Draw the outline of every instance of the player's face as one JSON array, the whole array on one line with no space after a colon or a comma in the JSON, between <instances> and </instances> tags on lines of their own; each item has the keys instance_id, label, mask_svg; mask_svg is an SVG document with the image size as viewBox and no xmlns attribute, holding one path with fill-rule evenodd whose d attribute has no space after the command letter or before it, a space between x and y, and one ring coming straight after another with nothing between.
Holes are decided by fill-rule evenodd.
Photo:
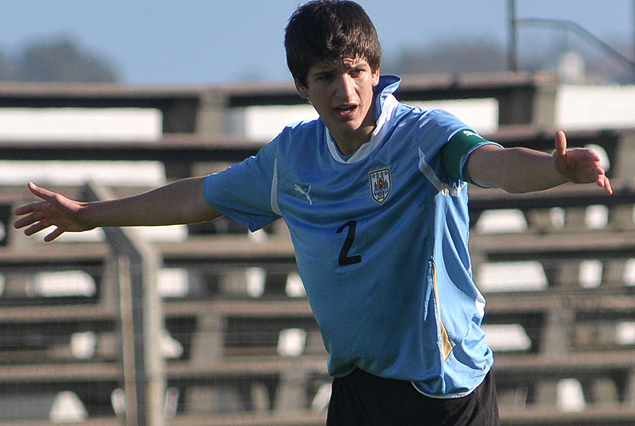
<instances>
[{"instance_id":1,"label":"player's face","mask_svg":"<svg viewBox=\"0 0 635 426\"><path fill-rule=\"evenodd\" d=\"M310 68L307 77L307 88L296 80L296 88L301 96L309 99L334 138L339 148L344 155L351 154L370 138L376 124L374 109L374 88L379 82L379 69L373 71L367 61L362 58L345 57L325 65L315 65Z\"/></svg>"}]
</instances>

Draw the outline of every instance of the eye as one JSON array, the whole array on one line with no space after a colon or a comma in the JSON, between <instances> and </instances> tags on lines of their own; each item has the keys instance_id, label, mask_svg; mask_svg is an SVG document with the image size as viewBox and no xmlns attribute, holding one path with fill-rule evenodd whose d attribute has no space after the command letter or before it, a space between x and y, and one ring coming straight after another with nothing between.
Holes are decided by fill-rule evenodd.
<instances>
[{"instance_id":1,"label":"eye","mask_svg":"<svg viewBox=\"0 0 635 426\"><path fill-rule=\"evenodd\" d=\"M364 71L364 69L360 69L362 68L358 69L353 69L349 71L349 75L354 78L356 78L360 76Z\"/></svg>"},{"instance_id":2,"label":"eye","mask_svg":"<svg viewBox=\"0 0 635 426\"><path fill-rule=\"evenodd\" d=\"M331 81L333 78L333 73L328 72L326 73L321 73L317 75L316 74L315 80L320 81Z\"/></svg>"}]
</instances>

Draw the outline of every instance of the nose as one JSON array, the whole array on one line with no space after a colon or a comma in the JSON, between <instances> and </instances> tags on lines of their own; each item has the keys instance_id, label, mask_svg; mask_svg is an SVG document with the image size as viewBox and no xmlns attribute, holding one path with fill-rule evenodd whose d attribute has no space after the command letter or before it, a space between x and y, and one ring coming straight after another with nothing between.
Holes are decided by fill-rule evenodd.
<instances>
[{"instance_id":1,"label":"nose","mask_svg":"<svg viewBox=\"0 0 635 426\"><path fill-rule=\"evenodd\" d=\"M337 78L336 95L338 96L347 99L353 96L355 92L354 87L354 81L352 77L346 73L343 73L338 80Z\"/></svg>"}]
</instances>

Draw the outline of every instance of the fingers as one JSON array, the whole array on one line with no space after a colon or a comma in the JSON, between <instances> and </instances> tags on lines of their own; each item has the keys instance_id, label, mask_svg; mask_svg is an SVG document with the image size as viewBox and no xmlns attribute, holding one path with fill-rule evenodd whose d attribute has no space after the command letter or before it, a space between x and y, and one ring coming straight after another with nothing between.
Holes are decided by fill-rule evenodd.
<instances>
[{"instance_id":1,"label":"fingers","mask_svg":"<svg viewBox=\"0 0 635 426\"><path fill-rule=\"evenodd\" d=\"M590 167L595 175L597 185L605 190L605 192L610 196L613 192L611 183L609 179L606 175L606 172L601 163L602 161L598 153L591 149L588 149L584 152L588 155Z\"/></svg>"},{"instance_id":2,"label":"fingers","mask_svg":"<svg viewBox=\"0 0 635 426\"><path fill-rule=\"evenodd\" d=\"M13 226L17 229L30 225L38 221L45 220L47 217L47 212L50 208L50 203L44 201L40 201L20 206L14 209L14 214L17 216L22 216L14 222Z\"/></svg>"},{"instance_id":3,"label":"fingers","mask_svg":"<svg viewBox=\"0 0 635 426\"><path fill-rule=\"evenodd\" d=\"M566 137L565 133L561 130L556 133L556 138L555 143L556 151L559 156L564 157L566 154L566 150L567 144Z\"/></svg>"},{"instance_id":4,"label":"fingers","mask_svg":"<svg viewBox=\"0 0 635 426\"><path fill-rule=\"evenodd\" d=\"M45 203L33 203L35 204L24 206L15 210L17 211L22 209L31 213L18 219L13 224L14 228L19 229L24 228L24 235L28 236L32 236L48 228L54 226L55 228L52 232L45 236L44 241L49 242L57 238L65 232L56 225L57 224L51 222L45 214L41 212L38 208L32 209L32 206Z\"/></svg>"},{"instance_id":5,"label":"fingers","mask_svg":"<svg viewBox=\"0 0 635 426\"><path fill-rule=\"evenodd\" d=\"M16 229L25 228L23 232L27 236L32 236L44 230L53 226L54 230L44 237L44 241L48 242L52 241L64 233L65 232L55 224L50 222L48 219L44 218L40 215L32 214L14 222L14 226Z\"/></svg>"},{"instance_id":6,"label":"fingers","mask_svg":"<svg viewBox=\"0 0 635 426\"><path fill-rule=\"evenodd\" d=\"M25 235L30 236L36 233L53 225L47 218L44 214L38 212L34 212L18 219L13 223L14 228L18 229L25 228L24 233Z\"/></svg>"},{"instance_id":7,"label":"fingers","mask_svg":"<svg viewBox=\"0 0 635 426\"><path fill-rule=\"evenodd\" d=\"M596 152L591 149L573 149L567 150L567 142L565 133L559 130L556 134L554 159L558 172L574 183L589 183L594 182L605 191L609 195L613 193L612 185L604 169L601 164L601 158Z\"/></svg>"},{"instance_id":8,"label":"fingers","mask_svg":"<svg viewBox=\"0 0 635 426\"><path fill-rule=\"evenodd\" d=\"M37 191L39 188L33 182L29 182L28 185L29 190L36 195L37 195Z\"/></svg>"},{"instance_id":9,"label":"fingers","mask_svg":"<svg viewBox=\"0 0 635 426\"><path fill-rule=\"evenodd\" d=\"M42 218L35 218L36 213L41 212L49 205L45 202L36 202L20 206L14 209L14 214L17 216L24 216L14 222L14 226L17 228L20 228L31 223L36 220L40 220Z\"/></svg>"},{"instance_id":10,"label":"fingers","mask_svg":"<svg viewBox=\"0 0 635 426\"><path fill-rule=\"evenodd\" d=\"M32 194L43 200L52 204L55 200L57 194L51 191L36 185L32 182L29 182L28 187Z\"/></svg>"},{"instance_id":11,"label":"fingers","mask_svg":"<svg viewBox=\"0 0 635 426\"><path fill-rule=\"evenodd\" d=\"M35 208L36 203L30 203L32 204L23 205L18 207L14 209L14 214L17 216L23 216L23 215L31 213L35 211L36 207Z\"/></svg>"},{"instance_id":12,"label":"fingers","mask_svg":"<svg viewBox=\"0 0 635 426\"><path fill-rule=\"evenodd\" d=\"M36 211L41 210L44 205L49 203L36 202L20 206L14 209L15 215L21 216L27 214L32 213ZM31 182L29 182L28 187L31 193L32 193L39 198L44 199L43 195L46 190L37 186Z\"/></svg>"},{"instance_id":13,"label":"fingers","mask_svg":"<svg viewBox=\"0 0 635 426\"><path fill-rule=\"evenodd\" d=\"M598 186L602 187L608 195L611 195L613 192L612 186L609 179L606 175L602 175L598 180Z\"/></svg>"},{"instance_id":14,"label":"fingers","mask_svg":"<svg viewBox=\"0 0 635 426\"><path fill-rule=\"evenodd\" d=\"M64 233L65 232L59 229L60 228L55 228L55 230L45 236L44 239L45 242L50 242L54 240Z\"/></svg>"},{"instance_id":15,"label":"fingers","mask_svg":"<svg viewBox=\"0 0 635 426\"><path fill-rule=\"evenodd\" d=\"M591 170L595 175L595 179L598 186L604 189L607 194L611 195L613 192L611 183L609 179L606 175L606 171L601 164L601 159L599 155L594 151L590 149L586 151L587 157L588 155L589 166Z\"/></svg>"},{"instance_id":16,"label":"fingers","mask_svg":"<svg viewBox=\"0 0 635 426\"><path fill-rule=\"evenodd\" d=\"M589 161L589 165L591 172L595 175L595 179L596 183L599 187L603 188L608 195L611 195L613 192L611 183L609 179L606 175L604 168L600 164L600 160L598 155L594 151L589 151L588 154L590 156Z\"/></svg>"},{"instance_id":17,"label":"fingers","mask_svg":"<svg viewBox=\"0 0 635 426\"><path fill-rule=\"evenodd\" d=\"M28 226L34 223L37 220L32 216L34 215L28 215L30 216L25 216L18 219L13 222L13 227L16 229L20 229L24 227ZM19 213L17 208L16 211L15 215L21 215L26 213ZM22 206L25 207L27 206Z\"/></svg>"},{"instance_id":18,"label":"fingers","mask_svg":"<svg viewBox=\"0 0 635 426\"><path fill-rule=\"evenodd\" d=\"M21 216L13 222L13 226L17 229L25 228L23 233L27 236L31 236L54 225L56 229L48 234L43 241L51 241L60 236L63 232L55 224L50 221L49 212L51 205L49 200L53 201L54 193L43 188L41 188L30 182L28 185L30 192L44 201L40 201L17 207L14 211L15 216Z\"/></svg>"}]
</instances>

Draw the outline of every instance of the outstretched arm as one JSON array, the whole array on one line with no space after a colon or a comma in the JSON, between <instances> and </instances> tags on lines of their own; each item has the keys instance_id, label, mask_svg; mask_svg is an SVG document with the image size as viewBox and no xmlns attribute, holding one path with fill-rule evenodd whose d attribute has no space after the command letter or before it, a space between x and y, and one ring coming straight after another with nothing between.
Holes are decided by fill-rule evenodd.
<instances>
[{"instance_id":1,"label":"outstretched arm","mask_svg":"<svg viewBox=\"0 0 635 426\"><path fill-rule=\"evenodd\" d=\"M32 193L42 200L21 206L15 209L15 214L20 217L13 223L16 229L24 228L25 235L29 236L50 227L56 227L43 239L48 242L54 240L65 232L81 232L99 227L120 226L152 226L195 223L214 219L222 215L205 201L203 193L203 178L190 178L181 180L139 195L113 200L93 202L84 202L76 201L30 183L29 188Z\"/></svg>"},{"instance_id":2,"label":"outstretched arm","mask_svg":"<svg viewBox=\"0 0 635 426\"><path fill-rule=\"evenodd\" d=\"M466 170L472 181L477 184L486 187L498 187L512 193L521 193L548 189L567 182L582 183L595 183L608 194L612 193L611 184L600 163L600 157L593 151L589 149L566 149L566 135L560 130L556 135L555 145L556 149L552 155L538 151L525 148L501 148L495 145L484 145L473 152L470 156L466 165Z\"/></svg>"}]
</instances>

